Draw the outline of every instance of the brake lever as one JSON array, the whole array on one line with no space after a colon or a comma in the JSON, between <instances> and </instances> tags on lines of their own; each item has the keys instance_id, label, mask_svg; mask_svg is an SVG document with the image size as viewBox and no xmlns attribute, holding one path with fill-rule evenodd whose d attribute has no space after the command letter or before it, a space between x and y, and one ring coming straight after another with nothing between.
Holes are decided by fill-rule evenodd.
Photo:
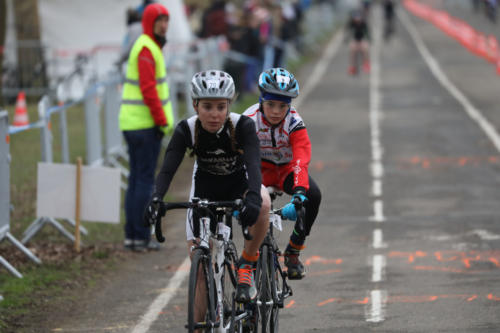
<instances>
[{"instance_id":1,"label":"brake lever","mask_svg":"<svg viewBox=\"0 0 500 333\"><path fill-rule=\"evenodd\" d=\"M305 229L304 228L305 208L303 207L303 203L301 199L297 197L293 199L293 203L297 214L297 219L295 225L296 231L301 234L304 234Z\"/></svg>"}]
</instances>

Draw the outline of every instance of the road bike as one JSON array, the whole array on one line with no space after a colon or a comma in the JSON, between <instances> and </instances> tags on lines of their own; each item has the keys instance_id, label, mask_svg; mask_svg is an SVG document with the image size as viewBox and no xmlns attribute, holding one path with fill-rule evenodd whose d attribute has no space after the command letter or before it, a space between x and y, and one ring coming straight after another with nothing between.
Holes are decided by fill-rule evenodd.
<instances>
[{"instance_id":1,"label":"road bike","mask_svg":"<svg viewBox=\"0 0 500 333\"><path fill-rule=\"evenodd\" d=\"M256 270L255 280L258 291L253 320L254 326L249 329L250 332L275 333L279 331L279 310L284 307L285 299L293 295L293 291L287 282L287 272L282 269L280 258L283 254L279 247L274 233L274 229L282 232L282 219L284 219L280 209L274 209L273 206L277 197L282 195L282 192L273 187L267 187L271 197L270 226L265 238L260 248L260 252ZM300 199L296 198L293 202L297 213L297 220L295 226L298 231L303 231L304 208Z\"/></svg>"},{"instance_id":2,"label":"road bike","mask_svg":"<svg viewBox=\"0 0 500 333\"><path fill-rule=\"evenodd\" d=\"M196 238L195 244L191 249L191 264L188 288L188 321L186 327L189 332L201 331L206 332L243 332L243 322L252 315L251 311L245 309L243 305L235 302L235 293L237 282L238 254L232 238L232 217L235 210L241 211L242 200L238 199L233 201L210 201L197 198L193 198L187 202L161 202L155 224L155 234L159 242L164 242L161 226L161 219L169 209L192 209L191 227ZM246 239L252 239L247 227L243 227L243 234ZM194 316L205 313L203 320Z\"/></svg>"}]
</instances>

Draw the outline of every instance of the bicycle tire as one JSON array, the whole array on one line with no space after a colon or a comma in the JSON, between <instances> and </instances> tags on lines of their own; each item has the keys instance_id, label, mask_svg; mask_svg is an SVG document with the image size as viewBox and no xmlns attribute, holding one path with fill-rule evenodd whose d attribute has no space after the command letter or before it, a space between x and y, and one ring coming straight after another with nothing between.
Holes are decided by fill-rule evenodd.
<instances>
[{"instance_id":1,"label":"bicycle tire","mask_svg":"<svg viewBox=\"0 0 500 333\"><path fill-rule=\"evenodd\" d=\"M270 289L272 297L273 302L269 320L271 333L277 333L279 330L279 313L280 309L279 305L282 292L278 292L278 288L280 288L280 277L279 270L276 269L279 264L278 257L273 248L269 253L269 261L270 285Z\"/></svg>"},{"instance_id":2,"label":"bicycle tire","mask_svg":"<svg viewBox=\"0 0 500 333\"><path fill-rule=\"evenodd\" d=\"M222 284L223 292L223 308L224 314L223 319L224 317L223 327L225 328L232 324L233 327L231 329L232 332L238 332L238 327L234 327L235 325L239 326L239 323L234 323L232 320L232 312L234 294L236 290L237 282L237 271L238 259L236 247L233 241L229 241L226 248L224 253L225 257L223 269L224 269L223 276Z\"/></svg>"},{"instance_id":3,"label":"bicycle tire","mask_svg":"<svg viewBox=\"0 0 500 333\"><path fill-rule=\"evenodd\" d=\"M269 249L268 245L263 244L261 248L261 251L259 259L259 263L257 266L258 274L257 272L258 282L258 292L260 303L256 312L258 313L257 321L257 325L261 327L261 332L264 333L270 332L269 323L272 306L269 304L273 301L272 297L270 277L269 254Z\"/></svg>"},{"instance_id":4,"label":"bicycle tire","mask_svg":"<svg viewBox=\"0 0 500 333\"><path fill-rule=\"evenodd\" d=\"M196 298L197 289L199 286L200 279L197 278L201 268L204 275L202 282L206 291L206 311L204 321L204 323L215 323L215 307L213 287L213 282L214 278L210 260L203 249L194 249L192 255L191 266L189 278L188 303L188 323L187 327L189 333L193 333L203 322L195 322Z\"/></svg>"}]
</instances>

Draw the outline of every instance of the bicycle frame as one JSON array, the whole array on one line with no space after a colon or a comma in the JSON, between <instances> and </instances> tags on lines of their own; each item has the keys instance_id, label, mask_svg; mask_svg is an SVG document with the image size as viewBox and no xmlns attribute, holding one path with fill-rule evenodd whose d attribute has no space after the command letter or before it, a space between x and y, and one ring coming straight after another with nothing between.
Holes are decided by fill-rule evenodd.
<instances>
[{"instance_id":1,"label":"bicycle frame","mask_svg":"<svg viewBox=\"0 0 500 333\"><path fill-rule=\"evenodd\" d=\"M199 223L199 233L197 237L197 244L192 247L191 251L201 249L213 273L213 281L208 281L215 284L215 294L216 298L213 303L215 306L215 322L206 323L202 328L222 333L233 331L236 323L250 316L249 312L244 311L235 315L234 291L232 295L231 310L233 318L224 325L226 321L224 307L224 287L230 288L230 286L224 286L224 275L226 271L224 266L232 263L237 256L232 239L232 209L240 209L241 205L241 200L222 202L211 202L193 197L190 202L174 203L164 203L155 225L155 231L158 241L164 241L161 229L161 216L165 214L168 209L184 208L198 210L196 215L198 220L193 223ZM243 233L246 238L248 235L248 229L243 227ZM208 210L202 211L207 208L215 208L215 214ZM212 234L211 223L215 223L215 232ZM235 285L235 276L230 276L233 282ZM214 291L213 289L208 288L207 292ZM208 214L198 214L204 212Z\"/></svg>"}]
</instances>

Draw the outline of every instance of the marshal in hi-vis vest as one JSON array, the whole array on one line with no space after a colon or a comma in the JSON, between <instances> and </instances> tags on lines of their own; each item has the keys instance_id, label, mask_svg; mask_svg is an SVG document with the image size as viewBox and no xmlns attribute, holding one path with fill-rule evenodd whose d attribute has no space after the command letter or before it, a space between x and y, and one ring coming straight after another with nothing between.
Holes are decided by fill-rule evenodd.
<instances>
[{"instance_id":1,"label":"marshal in hi-vis vest","mask_svg":"<svg viewBox=\"0 0 500 333\"><path fill-rule=\"evenodd\" d=\"M163 129L165 133L171 133L174 125L174 121L172 105L169 99L169 89L166 77L166 68L162 52L159 46L146 34L142 34L135 43L131 50L128 62L126 77L123 90L119 119L120 130L124 131L131 130L137 130L151 128L155 126L154 120L150 112L149 108L144 102L142 93L139 84L139 79L138 60L139 54L143 47L148 48L152 54L155 62L155 67L156 89L164 111L167 121L167 127Z\"/></svg>"}]
</instances>

